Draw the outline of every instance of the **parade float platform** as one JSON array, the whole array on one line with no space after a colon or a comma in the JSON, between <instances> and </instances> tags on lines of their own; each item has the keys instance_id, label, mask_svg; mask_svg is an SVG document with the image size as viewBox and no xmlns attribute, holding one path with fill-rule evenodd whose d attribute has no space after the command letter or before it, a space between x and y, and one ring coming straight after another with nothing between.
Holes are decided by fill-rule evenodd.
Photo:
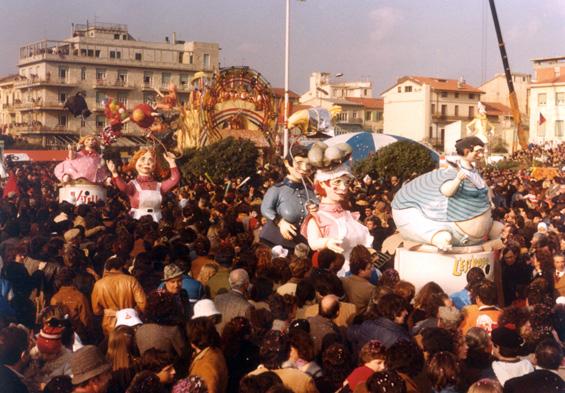
<instances>
[{"instance_id":1,"label":"parade float platform","mask_svg":"<svg viewBox=\"0 0 565 393\"><path fill-rule=\"evenodd\" d=\"M458 253L456 251L449 253L432 252L419 250L411 250L405 247L401 247L396 250L395 259L395 268L398 272L401 278L414 284L417 291L428 282L433 281L440 285L446 293L450 294L461 290L467 285L466 276L467 272L473 267L479 267L484 271L487 278L493 281L495 276L495 262L497 258L498 251L482 251Z\"/></svg>"},{"instance_id":2,"label":"parade float platform","mask_svg":"<svg viewBox=\"0 0 565 393\"><path fill-rule=\"evenodd\" d=\"M59 189L59 203L65 201L74 205L78 205L90 203L95 203L99 201L105 201L106 197L106 190L103 186L84 181L85 182L76 181L75 182L65 185Z\"/></svg>"}]
</instances>

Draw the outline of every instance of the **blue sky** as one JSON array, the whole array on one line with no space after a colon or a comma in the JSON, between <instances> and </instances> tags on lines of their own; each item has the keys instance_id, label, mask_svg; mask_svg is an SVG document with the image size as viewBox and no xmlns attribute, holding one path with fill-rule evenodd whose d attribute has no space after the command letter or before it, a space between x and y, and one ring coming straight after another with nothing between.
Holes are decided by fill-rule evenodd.
<instances>
[{"instance_id":1,"label":"blue sky","mask_svg":"<svg viewBox=\"0 0 565 393\"><path fill-rule=\"evenodd\" d=\"M398 77L409 74L453 78L463 77L470 83L477 85L503 70L487 0L291 0L291 39L290 88L301 94L306 90L310 73L314 71L342 72L345 80L369 79L373 81L375 96L394 83ZM70 35L71 23L83 23L87 20L127 24L132 35L139 39L159 42L176 30L178 39L218 42L222 49L220 59L223 66L246 64L258 70L275 86L284 86L284 22L285 0L166 0L156 1L136 0L0 0L0 14L4 16L0 28L0 76L15 72L19 46L43 39L63 39ZM565 55L565 0L497 0L496 4L512 70L518 72L532 72L530 58Z\"/></svg>"}]
</instances>

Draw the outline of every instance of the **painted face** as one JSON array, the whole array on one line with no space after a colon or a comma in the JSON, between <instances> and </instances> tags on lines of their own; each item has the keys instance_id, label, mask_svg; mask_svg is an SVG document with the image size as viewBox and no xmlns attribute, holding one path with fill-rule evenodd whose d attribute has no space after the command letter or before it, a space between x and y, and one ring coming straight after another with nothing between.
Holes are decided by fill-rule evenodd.
<instances>
[{"instance_id":1,"label":"painted face","mask_svg":"<svg viewBox=\"0 0 565 393\"><path fill-rule=\"evenodd\" d=\"M327 196L323 198L331 202L339 202L344 200L347 196L349 187L352 179L348 175L344 175L338 178L331 179L328 184L325 182L321 182L322 186L325 191Z\"/></svg>"},{"instance_id":2,"label":"painted face","mask_svg":"<svg viewBox=\"0 0 565 393\"><path fill-rule=\"evenodd\" d=\"M93 137L86 137L84 141L84 145L87 150L95 148L97 145L97 140Z\"/></svg>"},{"instance_id":3,"label":"painted face","mask_svg":"<svg viewBox=\"0 0 565 393\"><path fill-rule=\"evenodd\" d=\"M299 180L303 178L303 176L309 176L311 172L311 165L307 157L295 156L292 165L286 165L287 169L289 172L289 176L296 180Z\"/></svg>"},{"instance_id":4,"label":"painted face","mask_svg":"<svg viewBox=\"0 0 565 393\"><path fill-rule=\"evenodd\" d=\"M155 168L156 163L155 158L152 153L148 151L137 160L135 167L139 175L146 176L150 176L153 172Z\"/></svg>"}]
</instances>

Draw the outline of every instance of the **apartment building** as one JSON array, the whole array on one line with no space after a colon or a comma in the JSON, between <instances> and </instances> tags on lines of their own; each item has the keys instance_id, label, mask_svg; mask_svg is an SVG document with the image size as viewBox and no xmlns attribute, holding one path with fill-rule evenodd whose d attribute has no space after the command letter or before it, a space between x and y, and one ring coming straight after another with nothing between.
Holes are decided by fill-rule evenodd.
<instances>
[{"instance_id":1,"label":"apartment building","mask_svg":"<svg viewBox=\"0 0 565 393\"><path fill-rule=\"evenodd\" d=\"M405 76L397 80L396 84L383 92L384 102L384 133L402 136L418 141L427 142L442 151L445 138L445 127L449 124L457 121L468 122L474 118L477 104L483 92L479 89L466 83L461 77L460 80L418 76Z\"/></svg>"},{"instance_id":2,"label":"apartment building","mask_svg":"<svg viewBox=\"0 0 565 393\"><path fill-rule=\"evenodd\" d=\"M502 105L509 106L509 92L506 78L504 73L497 73L491 79L479 86L479 89L485 93L481 96L482 101L504 104ZM512 80L516 94L519 108L524 120L527 118L528 108L528 89L532 79L530 74L524 73L511 73Z\"/></svg>"},{"instance_id":3,"label":"apartment building","mask_svg":"<svg viewBox=\"0 0 565 393\"><path fill-rule=\"evenodd\" d=\"M534 79L530 84L529 101L529 121L530 129L529 138L531 143L561 142L565 140L565 56L557 57L533 59Z\"/></svg>"},{"instance_id":4,"label":"apartment building","mask_svg":"<svg viewBox=\"0 0 565 393\"><path fill-rule=\"evenodd\" d=\"M219 66L219 44L213 43L177 40L176 33L160 42L137 41L129 32L126 25L101 23L73 24L71 37L60 41L46 40L28 44L20 48L18 64L18 76L0 79L0 100L2 107L0 114L0 123L8 133L25 136L29 139L47 145L69 139L65 135L76 135L94 132L104 126L103 102L108 96L116 99L130 108L142 102L154 102L157 94L156 90L165 91L171 82L177 85L179 100L186 100L191 89L191 77L198 71L214 72ZM62 107L66 99L78 92L86 94L86 102L93 113L88 119L74 118ZM140 131L134 124L128 124L123 132L135 134Z\"/></svg>"}]
</instances>

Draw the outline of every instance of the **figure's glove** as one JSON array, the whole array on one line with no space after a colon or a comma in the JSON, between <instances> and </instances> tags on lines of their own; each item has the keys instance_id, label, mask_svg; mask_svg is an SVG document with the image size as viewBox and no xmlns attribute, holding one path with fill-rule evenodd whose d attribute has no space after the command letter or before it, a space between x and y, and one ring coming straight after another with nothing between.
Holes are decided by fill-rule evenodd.
<instances>
[{"instance_id":1,"label":"figure's glove","mask_svg":"<svg viewBox=\"0 0 565 393\"><path fill-rule=\"evenodd\" d=\"M284 239L288 240L292 240L297 234L296 227L292 224L283 219L281 219L278 224L280 232Z\"/></svg>"},{"instance_id":2,"label":"figure's glove","mask_svg":"<svg viewBox=\"0 0 565 393\"><path fill-rule=\"evenodd\" d=\"M327 248L339 254L343 253L344 249L341 247L342 241L337 239L331 238L327 238L326 244L325 248Z\"/></svg>"}]
</instances>

